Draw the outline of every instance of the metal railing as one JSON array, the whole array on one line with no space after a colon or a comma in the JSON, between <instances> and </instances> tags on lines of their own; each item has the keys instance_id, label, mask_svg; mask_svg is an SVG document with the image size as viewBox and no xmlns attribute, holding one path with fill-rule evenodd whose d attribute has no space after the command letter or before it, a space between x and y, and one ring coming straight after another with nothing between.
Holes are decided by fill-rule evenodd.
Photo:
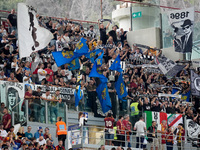
<instances>
[{"instance_id":1,"label":"metal railing","mask_svg":"<svg viewBox=\"0 0 200 150\"><path fill-rule=\"evenodd\" d=\"M151 133L146 131L144 132L131 131L125 130L115 130L114 128L114 133L110 133L106 131L105 132L106 128L101 127L87 126L82 126L77 130L71 130L71 135L77 135L75 136L70 136L73 138L69 140L71 143L69 148L97 148L103 145L110 147L121 146L125 147L138 148L148 149L155 148L161 149L161 147L164 147L164 149L171 148L180 150L187 149L194 149L199 148L199 144L197 143L195 147L194 142L188 142L185 138L185 136L179 136L176 131L176 133L170 133L170 132L166 134L156 133L158 132ZM108 135L113 135L111 139L106 139L107 134ZM106 144L110 142L108 141L112 141L112 145ZM197 141L195 142L198 142L200 139L196 139ZM171 140L170 141L169 136L171 136Z\"/></svg>"}]
</instances>

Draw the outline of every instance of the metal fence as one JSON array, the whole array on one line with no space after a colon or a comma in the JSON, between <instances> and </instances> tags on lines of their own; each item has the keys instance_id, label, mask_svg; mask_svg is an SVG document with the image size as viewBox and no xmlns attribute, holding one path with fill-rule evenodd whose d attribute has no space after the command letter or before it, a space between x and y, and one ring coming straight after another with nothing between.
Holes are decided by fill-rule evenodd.
<instances>
[{"instance_id":1,"label":"metal fence","mask_svg":"<svg viewBox=\"0 0 200 150\"><path fill-rule=\"evenodd\" d=\"M82 126L81 125L80 130L72 131L73 135L80 135L73 138L71 145L72 148L98 148L102 146L100 145L105 145L107 150L108 149L112 147L123 146L124 148L128 148L128 147L132 148L145 149L164 149L168 150L172 149L176 150L188 150L188 149L192 150L199 149L199 143L194 143L190 141L184 140L185 136L180 136L176 134L178 133L174 134L170 135L171 134L151 133L146 131L144 132L139 132L131 130L132 131L122 130L118 130L114 129L113 131L106 131L106 129L101 127L87 126ZM111 139L106 139L109 137L107 136L112 136ZM112 143L112 145L109 145L110 140ZM171 136L171 140L170 141L169 136ZM118 132L120 131L121 133Z\"/></svg>"}]
</instances>

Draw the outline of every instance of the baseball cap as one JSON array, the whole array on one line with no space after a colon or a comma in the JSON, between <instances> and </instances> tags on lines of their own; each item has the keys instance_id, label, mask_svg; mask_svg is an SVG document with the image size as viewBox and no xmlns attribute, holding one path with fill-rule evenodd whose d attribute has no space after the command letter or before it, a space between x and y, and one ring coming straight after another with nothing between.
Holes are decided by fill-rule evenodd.
<instances>
[{"instance_id":1,"label":"baseball cap","mask_svg":"<svg viewBox=\"0 0 200 150\"><path fill-rule=\"evenodd\" d=\"M38 130L42 129L41 125L39 128L38 126Z\"/></svg>"}]
</instances>

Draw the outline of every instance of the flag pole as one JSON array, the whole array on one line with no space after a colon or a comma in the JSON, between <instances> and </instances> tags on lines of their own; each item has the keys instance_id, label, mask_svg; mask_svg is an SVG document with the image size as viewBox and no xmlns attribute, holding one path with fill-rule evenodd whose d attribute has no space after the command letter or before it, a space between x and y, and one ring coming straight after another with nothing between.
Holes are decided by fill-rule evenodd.
<instances>
[{"instance_id":1,"label":"flag pole","mask_svg":"<svg viewBox=\"0 0 200 150\"><path fill-rule=\"evenodd\" d=\"M102 4L103 4L102 0L100 0L101 6L101 19L103 19L102 8Z\"/></svg>"}]
</instances>

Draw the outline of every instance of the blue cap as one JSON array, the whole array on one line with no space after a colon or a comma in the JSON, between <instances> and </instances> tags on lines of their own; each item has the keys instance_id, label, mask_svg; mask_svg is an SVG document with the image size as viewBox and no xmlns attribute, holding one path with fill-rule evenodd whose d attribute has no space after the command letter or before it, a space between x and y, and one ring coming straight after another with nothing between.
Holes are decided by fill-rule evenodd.
<instances>
[{"instance_id":1,"label":"blue cap","mask_svg":"<svg viewBox=\"0 0 200 150\"><path fill-rule=\"evenodd\" d=\"M38 130L42 129L41 125L39 128L38 126Z\"/></svg>"}]
</instances>

